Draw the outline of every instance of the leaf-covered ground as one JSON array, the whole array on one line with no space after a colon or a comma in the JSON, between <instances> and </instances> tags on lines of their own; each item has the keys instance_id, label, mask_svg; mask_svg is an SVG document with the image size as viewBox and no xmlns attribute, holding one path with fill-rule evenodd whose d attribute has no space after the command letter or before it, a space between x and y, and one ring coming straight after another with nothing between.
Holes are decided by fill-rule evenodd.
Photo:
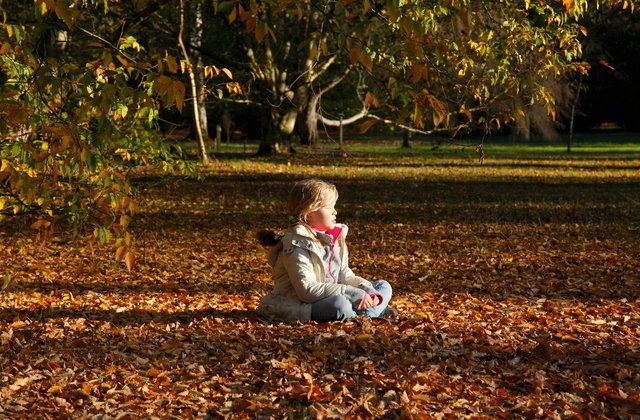
<instances>
[{"instance_id":1,"label":"leaf-covered ground","mask_svg":"<svg viewBox=\"0 0 640 420\"><path fill-rule=\"evenodd\" d=\"M640 159L614 155L607 158L488 158L483 166L468 158L400 157L395 159L366 156L337 157L301 155L288 159L223 160L205 171L203 181L145 176L136 181L145 210L137 221L138 262L134 273L113 261L113 250L72 247L62 234L42 246L28 229L29 221L11 220L0 226L0 274L10 274L15 282L0 295L0 416L4 418L96 417L109 418L305 418L633 418L640 415ZM253 236L257 229L286 227L285 200L293 180L315 175L335 182L340 190L339 219L350 226L351 264L358 275L391 281L400 318L391 325L364 318L344 323L268 324L252 314L260 297L271 288L268 265Z\"/></svg>"}]
</instances>

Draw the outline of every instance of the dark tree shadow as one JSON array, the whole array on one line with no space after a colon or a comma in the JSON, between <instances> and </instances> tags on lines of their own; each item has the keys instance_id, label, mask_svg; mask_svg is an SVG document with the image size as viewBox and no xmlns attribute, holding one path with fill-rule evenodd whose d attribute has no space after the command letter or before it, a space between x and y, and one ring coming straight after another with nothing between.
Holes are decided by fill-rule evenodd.
<instances>
[{"instance_id":1,"label":"dark tree shadow","mask_svg":"<svg viewBox=\"0 0 640 420\"><path fill-rule=\"evenodd\" d=\"M62 284L55 282L44 282L32 281L22 282L18 281L12 284L8 290L13 292L22 291L36 291L45 295L55 293L70 293L77 297L88 293L113 294L126 295L140 293L158 294L167 293L177 294L184 293L210 293L220 295L250 295L265 288L264 284L258 283L250 277L245 280L239 281L233 281L229 280L217 282L213 281L181 283L172 282L160 283L145 283L138 281L133 283L123 282L92 281L82 282L69 282Z\"/></svg>"},{"instance_id":2,"label":"dark tree shadow","mask_svg":"<svg viewBox=\"0 0 640 420\"><path fill-rule=\"evenodd\" d=\"M207 310L170 312L166 311L154 311L134 309L119 312L115 310L74 309L58 308L47 308L43 309L0 309L0 321L11 321L17 317L22 320L27 319L38 322L54 319L64 318L77 319L83 318L92 321L108 322L115 326L139 326L151 322L163 324L169 324L177 322L185 323L206 318L214 319L218 318L237 322L244 321L250 321L259 322L264 320L256 316L254 310L240 310L236 309L227 311L212 308Z\"/></svg>"}]
</instances>

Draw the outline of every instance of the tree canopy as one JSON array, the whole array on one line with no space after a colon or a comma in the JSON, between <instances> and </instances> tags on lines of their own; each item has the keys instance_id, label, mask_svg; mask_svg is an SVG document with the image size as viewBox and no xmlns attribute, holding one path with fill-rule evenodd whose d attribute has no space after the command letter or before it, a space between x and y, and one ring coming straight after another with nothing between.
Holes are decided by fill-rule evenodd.
<instances>
[{"instance_id":1,"label":"tree canopy","mask_svg":"<svg viewBox=\"0 0 640 420\"><path fill-rule=\"evenodd\" d=\"M185 101L185 85L176 75L188 69L189 63L166 53L149 53L153 49L142 45L135 38L122 32L147 12L144 1L131 6L103 1L77 2L52 1L36 1L34 6L1 4L4 16L0 63L3 79L0 107L0 156L2 160L0 171L0 212L4 215L34 214L39 218L31 226L46 234L61 226L72 226L75 233L89 230L100 244L115 241L116 259L126 261L131 268L134 256L129 250L132 238L126 231L131 218L139 209L133 200L128 174L133 168L150 165L166 170L189 170L176 145L164 141L157 126L160 109L174 107L181 111ZM220 73L219 68L213 68L214 75Z\"/></svg>"}]
</instances>

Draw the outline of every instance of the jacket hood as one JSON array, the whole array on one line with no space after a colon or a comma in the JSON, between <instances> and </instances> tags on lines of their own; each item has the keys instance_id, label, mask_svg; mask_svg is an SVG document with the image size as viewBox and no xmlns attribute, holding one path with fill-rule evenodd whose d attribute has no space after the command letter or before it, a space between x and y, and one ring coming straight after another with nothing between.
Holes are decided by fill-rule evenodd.
<instances>
[{"instance_id":1,"label":"jacket hood","mask_svg":"<svg viewBox=\"0 0 640 420\"><path fill-rule=\"evenodd\" d=\"M299 236L308 238L315 239L315 234L302 224L298 224L291 227L285 234L285 235L291 232ZM347 225L339 223L335 225L342 230L341 236L346 236L348 229Z\"/></svg>"},{"instance_id":2,"label":"jacket hood","mask_svg":"<svg viewBox=\"0 0 640 420\"><path fill-rule=\"evenodd\" d=\"M316 239L316 235L306 227L300 224L296 224L285 233L285 236L291 233L291 234L310 239ZM341 231L337 239L341 238L345 239L348 232L348 228L346 224L337 223L335 228L339 228Z\"/></svg>"}]
</instances>

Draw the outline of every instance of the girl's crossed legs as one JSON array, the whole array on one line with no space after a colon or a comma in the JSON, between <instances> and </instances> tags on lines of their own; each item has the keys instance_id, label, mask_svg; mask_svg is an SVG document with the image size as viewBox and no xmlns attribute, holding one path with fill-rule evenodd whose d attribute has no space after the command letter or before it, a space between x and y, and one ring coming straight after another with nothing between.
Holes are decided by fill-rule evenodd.
<instances>
[{"instance_id":1,"label":"girl's crossed legs","mask_svg":"<svg viewBox=\"0 0 640 420\"><path fill-rule=\"evenodd\" d=\"M364 315L370 317L378 317L386 308L392 296L392 289L389 283L383 279L371 282L374 289L383 296L383 301L380 305L361 310L354 310L350 301L345 295L338 295L325 298L313 303L312 310L311 319L316 322L341 321L355 317L359 315Z\"/></svg>"}]
</instances>

